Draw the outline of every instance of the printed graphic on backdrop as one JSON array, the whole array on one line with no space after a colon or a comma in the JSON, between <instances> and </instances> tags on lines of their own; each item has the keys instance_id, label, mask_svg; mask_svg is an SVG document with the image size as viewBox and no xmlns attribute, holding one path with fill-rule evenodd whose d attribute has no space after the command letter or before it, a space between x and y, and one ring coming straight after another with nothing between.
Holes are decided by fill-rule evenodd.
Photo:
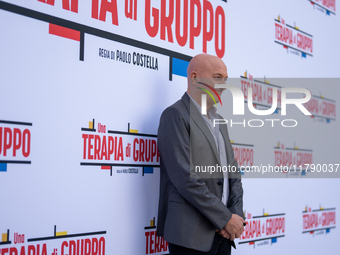
<instances>
[{"instance_id":1,"label":"printed graphic on backdrop","mask_svg":"<svg viewBox=\"0 0 340 255\"><path fill-rule=\"evenodd\" d=\"M314 237L318 235L328 234L331 233L331 230L336 228L336 208L325 208L321 206L317 209L312 209L312 208L308 206L307 205L302 213L302 234L309 234L313 236Z\"/></svg>"},{"instance_id":2,"label":"printed graphic on backdrop","mask_svg":"<svg viewBox=\"0 0 340 255\"><path fill-rule=\"evenodd\" d=\"M177 91L185 88L186 69L192 56L204 52L222 57L227 64L230 77L239 77L248 66L255 72L265 69L265 74L303 75L338 76L336 61L340 53L332 42L340 40L337 31L339 18L336 14L336 0L283 1L269 6L251 0L241 1L211 0L145 0L96 0L90 1L68 0L0 0L1 39L0 98L1 111L0 132L0 185L4 207L0 214L0 255L151 254L169 254L168 246L165 240L156 236L157 205L159 178L159 158L155 133L158 117L163 109L178 99ZM322 253L331 254L338 250L335 209L339 203L335 196L327 196L331 193L338 194L338 180L316 180L318 189L305 183L293 187L290 180L278 180L274 178L261 187L261 180L244 180L244 206L252 209L259 200L250 198L258 196L254 189L264 191L264 199L273 203L273 209L261 211L264 206L245 214L248 223L235 252L243 255L246 248L260 254ZM275 160L285 162L299 153L312 154L311 162L301 174L302 178L313 175L312 168L322 170L323 161L337 163L338 125L336 118L336 102L340 87L323 84L319 87L302 86L313 91L312 102L305 104L313 115L306 117L295 107L293 111L299 124L308 124L305 131L316 135L312 140L301 132L301 139L287 139L297 128L276 135L274 131L281 122L274 122L273 135L263 131L273 123L265 120L266 128L257 128L259 136L247 131L239 123L229 132L235 141L232 145L239 167L259 167L258 162L269 162L274 167ZM273 79L255 79L247 71L235 85L243 92L242 103L249 104L248 89L253 88L252 106L259 110L266 110L272 106L274 87L279 91L277 111L269 119L282 117L281 91L290 85ZM301 214L307 199L319 195L325 198L324 205L331 205L326 208L316 206ZM131 101L122 103L121 92L127 89L121 85L129 78L134 82L130 91ZM275 36L264 29L257 31L256 40L248 40L250 26L259 27L266 23ZM90 228L76 228L76 219L82 220L92 218ZM285 245L296 242L296 237L307 240L303 245ZM295 55L278 59L271 57L286 52ZM322 247L315 239L324 237L328 243ZM291 205L297 203L301 206L296 215ZM101 228L104 219L109 219L108 229ZM314 222L313 213L318 213L318 227ZM273 175L287 177L291 171ZM47 222L47 226L34 224L35 221ZM316 24L311 30L303 24ZM94 203L94 207L88 207L88 198ZM134 100L145 95L148 100ZM263 51L263 45L267 42L270 46ZM62 226L63 219L71 222ZM18 216L23 207L25 214ZM334 214L322 215L333 210ZM223 108L229 103L223 100ZM244 172L244 178L251 173Z\"/></svg>"},{"instance_id":3,"label":"printed graphic on backdrop","mask_svg":"<svg viewBox=\"0 0 340 255\"><path fill-rule=\"evenodd\" d=\"M32 123L16 121L0 120L0 172L8 172L8 165L13 164L31 164L30 156L31 154L31 141Z\"/></svg>"},{"instance_id":4,"label":"printed graphic on backdrop","mask_svg":"<svg viewBox=\"0 0 340 255\"><path fill-rule=\"evenodd\" d=\"M105 237L106 231L102 231L79 233L69 233L66 231L57 231L57 226L54 227L53 235L42 236L38 237L29 237L24 233L13 232L9 229L4 233L2 233L2 239L0 243L0 255L11 254L21 255L30 254L43 255L74 254L72 255L78 254L105 255Z\"/></svg>"},{"instance_id":5,"label":"printed graphic on backdrop","mask_svg":"<svg viewBox=\"0 0 340 255\"><path fill-rule=\"evenodd\" d=\"M82 161L79 165L86 166L99 166L103 170L109 170L112 177L113 167L121 167L118 169L116 169L117 173L138 173L138 168L142 168L142 176L146 173L153 173L153 167L159 167L159 153L157 147L157 135L138 133L138 130L130 129L130 125L128 125L128 132L110 130L102 123L96 124L95 119L91 121L89 121L89 126L81 128L82 133L83 155ZM129 167L123 169L122 167Z\"/></svg>"},{"instance_id":6,"label":"printed graphic on backdrop","mask_svg":"<svg viewBox=\"0 0 340 255\"><path fill-rule=\"evenodd\" d=\"M307 58L307 55L313 58L313 35L301 30L296 24L292 25L286 24L286 21L282 17L278 16L278 18L274 19L275 29L275 38L274 42L282 46L287 50L287 53L291 53L304 58Z\"/></svg>"},{"instance_id":7,"label":"printed graphic on backdrop","mask_svg":"<svg viewBox=\"0 0 340 255\"><path fill-rule=\"evenodd\" d=\"M255 150L254 145L250 144L235 143L233 140L230 140L234 152L234 156L238 164L238 170L240 170L242 176L246 173L245 169L248 168L250 169L254 164L254 162Z\"/></svg>"},{"instance_id":8,"label":"printed graphic on backdrop","mask_svg":"<svg viewBox=\"0 0 340 255\"><path fill-rule=\"evenodd\" d=\"M313 94L311 100L304 104L305 108L313 115L311 116L315 121L322 122L331 123L331 121L335 121L336 119L336 101L332 99L326 98L322 95L318 96Z\"/></svg>"},{"instance_id":9,"label":"printed graphic on backdrop","mask_svg":"<svg viewBox=\"0 0 340 255\"><path fill-rule=\"evenodd\" d=\"M246 225L242 234L238 240L238 245L253 245L254 248L259 246L268 245L272 244L277 243L279 238L285 238L285 213L280 213L270 214L263 209L262 215L255 215L251 212L244 211L244 215L246 219Z\"/></svg>"},{"instance_id":10,"label":"printed graphic on backdrop","mask_svg":"<svg viewBox=\"0 0 340 255\"><path fill-rule=\"evenodd\" d=\"M323 12L327 15L331 15L332 14L336 15L336 0L308 0L312 5L314 8L315 9L319 10L319 11Z\"/></svg>"},{"instance_id":11,"label":"printed graphic on backdrop","mask_svg":"<svg viewBox=\"0 0 340 255\"><path fill-rule=\"evenodd\" d=\"M309 149L302 149L297 146L291 147L287 147L282 143L278 142L276 147L274 147L274 167L273 171L279 173L287 174L287 177L302 176L307 175L307 171L310 170L308 166L313 164L313 150Z\"/></svg>"},{"instance_id":12,"label":"printed graphic on backdrop","mask_svg":"<svg viewBox=\"0 0 340 255\"><path fill-rule=\"evenodd\" d=\"M274 113L280 114L281 110L281 91L283 87L278 85L272 84L265 76L263 82L258 79L254 79L252 75L245 70L244 76L240 76L241 87L244 97L244 102L248 104L248 88L252 88L252 103L255 109L267 109L271 107L273 103L273 88L277 88L277 107ZM318 95L312 93L312 98L307 102L303 104L307 111L311 113L311 117L318 121L329 123L336 120L336 100L328 98L322 95L321 90ZM310 81L308 79L280 79L280 82L284 83L286 88L292 86L291 83L295 85L296 83L303 87L308 86L309 81L315 83L318 82L320 87L322 87L322 84L332 81L325 79L320 80L316 78L314 81Z\"/></svg>"},{"instance_id":13,"label":"printed graphic on backdrop","mask_svg":"<svg viewBox=\"0 0 340 255\"><path fill-rule=\"evenodd\" d=\"M277 107L274 113L279 113L281 109L281 86L276 85L272 84L264 77L264 82L257 79L254 79L252 75L245 70L243 77L241 74L240 79L241 85L241 89L244 95L244 102L248 104L248 88L252 87L252 100L253 106L257 109L266 109L270 108L273 104L273 88L276 88L277 92Z\"/></svg>"},{"instance_id":14,"label":"printed graphic on backdrop","mask_svg":"<svg viewBox=\"0 0 340 255\"><path fill-rule=\"evenodd\" d=\"M145 26L147 34L151 37L156 37L160 29L160 39L169 41L169 43L174 43L174 38L176 38L178 45L183 46L189 43L189 49L195 49L194 42L196 37L203 37L203 45L202 51L207 53L207 44L214 39L214 43L216 55L222 58L225 52L225 16L224 9L220 6L214 8L208 0L203 6L199 1L190 4L190 22L188 22L188 3L186 2L185 6L184 23L181 24L179 12L181 12L181 6L174 6L174 1L169 8L170 13L168 17L163 16L154 18L152 23L152 17L159 14L159 10L151 6L151 1L146 1L145 12ZM164 55L169 56L169 80L172 80L173 69L173 62L190 61L191 57L168 49L149 44L112 33L42 13L0 1L0 9L5 10L44 22L48 22L50 34L77 41L79 42L79 60L84 61L86 57L84 52L85 36L87 34L118 42ZM137 52L123 52L118 50L114 50L99 48L99 56L113 60L157 70L158 70L157 58L152 56L141 54ZM113 25L119 26L117 14L117 2L115 1L109 4L100 3L100 6L98 1L92 3L91 18L106 22L106 13L111 13ZM137 20L137 1L125 1L125 11L126 18ZM63 1L63 9L78 13L78 1L71 1L71 8L68 1ZM203 21L203 27L200 23L195 26L194 19L196 18ZM54 6L54 2L44 1L40 2ZM171 24L176 22L176 27L173 32ZM195 17L194 7L200 10ZM161 14L165 15L163 12L166 7L161 6ZM182 25L184 31L182 36L180 30ZM206 14L209 13L209 22ZM162 5L166 2L162 1ZM165 35L167 30L167 38Z\"/></svg>"},{"instance_id":15,"label":"printed graphic on backdrop","mask_svg":"<svg viewBox=\"0 0 340 255\"><path fill-rule=\"evenodd\" d=\"M301 120L306 120L306 118L303 119L291 118L292 114L298 113L303 114L301 118L312 115L302 104L310 101L311 95L310 91L303 86L306 84L297 79L275 79L280 85L275 84L264 77L263 82L259 79L254 79L253 76L246 71L240 78L232 79L228 79L227 84L217 85L220 88L226 88L230 91L224 93L231 93L233 101L228 100L226 104L216 106L222 111L232 109L232 115L236 119L220 119L214 120L214 123L220 125L228 125L230 128L237 127L263 128L270 127L274 129L280 126L286 128L293 128L297 126ZM242 119L238 118L236 122L237 115L243 116L247 107L253 118ZM227 112L225 116L231 116L231 113ZM286 111L292 104L294 107ZM298 98L291 97L296 95Z\"/></svg>"},{"instance_id":16,"label":"printed graphic on backdrop","mask_svg":"<svg viewBox=\"0 0 340 255\"><path fill-rule=\"evenodd\" d=\"M150 221L150 225L144 227L145 237L145 242L146 240L145 247L145 254L168 254L168 243L161 237L157 236L157 230L156 232L157 227L155 226L156 221L154 216Z\"/></svg>"},{"instance_id":17,"label":"printed graphic on backdrop","mask_svg":"<svg viewBox=\"0 0 340 255\"><path fill-rule=\"evenodd\" d=\"M0 9L6 10L18 14L23 15L29 18L33 18L49 24L49 34L62 37L69 39L74 40L79 42L79 61L85 61L85 51L84 53L85 35L87 34L121 43L164 55L169 56L169 80L172 80L172 73L173 61L190 61L191 57L183 54L143 42L105 31L49 15L0 1ZM158 70L158 61L156 57L135 52L125 52L118 50L114 50L98 48L99 56L105 58L147 68L154 70ZM101 4L100 8L94 4L92 7L92 18L98 19L98 13L100 9L100 15L99 20L104 21L106 20L106 13L110 11L113 16L112 21L113 25L118 25L117 16L117 4L115 0L112 4L108 5ZM191 30L190 37L190 44L193 49L194 47L193 39L202 33L200 26L195 29ZM221 7L217 8L216 17L218 18L225 15L223 10ZM78 2L74 1L76 4L71 4L71 11L78 12ZM212 39L213 34L210 31L207 36L204 32L206 42ZM69 10L68 1L63 1L63 9ZM220 54L224 55L224 43L221 43L223 48ZM154 24L153 29L157 28L158 24ZM219 18L215 20L219 23ZM224 34L222 38L224 42ZM219 25L216 25L218 30ZM219 38L217 35L216 40ZM112 11L112 6L114 7Z\"/></svg>"}]
</instances>

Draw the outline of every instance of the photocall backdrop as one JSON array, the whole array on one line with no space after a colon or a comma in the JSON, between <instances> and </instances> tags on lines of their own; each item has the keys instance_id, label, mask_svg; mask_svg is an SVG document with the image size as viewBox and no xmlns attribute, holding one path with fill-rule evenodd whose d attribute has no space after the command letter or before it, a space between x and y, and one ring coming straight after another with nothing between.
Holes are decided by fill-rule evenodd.
<instances>
[{"instance_id":1,"label":"photocall backdrop","mask_svg":"<svg viewBox=\"0 0 340 255\"><path fill-rule=\"evenodd\" d=\"M160 115L165 108L178 100L186 89L186 66L194 55L204 52L218 56L226 63L230 79L226 82L241 89L245 97L245 116L233 116L232 95L227 89L217 110L227 121L235 155L240 167L263 166L303 166L297 170L275 172L270 174L243 172L245 229L232 254L336 254L340 248L336 213L339 206L339 179L332 177L339 165L339 122L336 115L339 110L339 35L338 31L340 23L335 0L277 0L273 1L257 0L160 0L95 0L89 1L67 0L0 1L0 108L0 209L0 255L39 255L168 254L167 242L156 236L159 180L159 155L157 149L157 130ZM284 87L308 88L313 96L305 106L313 115L307 117L295 106L287 106L287 115L282 115L280 96L277 109L272 115L258 116L248 110L248 87L252 87L254 95L252 105L259 110L271 107L274 87L281 93ZM286 119L294 119L298 123L296 127L283 127L295 123ZM322 178L318 178L317 171L325 171Z\"/></svg>"}]
</instances>

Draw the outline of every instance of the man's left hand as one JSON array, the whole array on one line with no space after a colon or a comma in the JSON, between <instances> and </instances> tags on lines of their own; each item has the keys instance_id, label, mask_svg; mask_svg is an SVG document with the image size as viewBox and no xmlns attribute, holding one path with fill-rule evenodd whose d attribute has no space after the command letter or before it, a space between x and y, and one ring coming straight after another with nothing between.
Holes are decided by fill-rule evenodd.
<instances>
[{"instance_id":1,"label":"man's left hand","mask_svg":"<svg viewBox=\"0 0 340 255\"><path fill-rule=\"evenodd\" d=\"M219 231L217 228L216 231L217 232L223 237L227 239L230 239L231 236L230 235L223 227L223 229Z\"/></svg>"}]
</instances>

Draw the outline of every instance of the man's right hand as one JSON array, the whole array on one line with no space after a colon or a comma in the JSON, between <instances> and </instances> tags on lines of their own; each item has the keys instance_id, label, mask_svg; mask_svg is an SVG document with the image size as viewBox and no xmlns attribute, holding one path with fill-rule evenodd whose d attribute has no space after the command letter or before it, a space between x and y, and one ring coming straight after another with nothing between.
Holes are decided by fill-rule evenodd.
<instances>
[{"instance_id":1,"label":"man's right hand","mask_svg":"<svg viewBox=\"0 0 340 255\"><path fill-rule=\"evenodd\" d=\"M224 228L226 232L230 235L230 238L229 238L232 242L235 238L239 238L243 231L244 227L244 222L243 218L238 215L234 214L233 213L231 218L225 226Z\"/></svg>"}]
</instances>

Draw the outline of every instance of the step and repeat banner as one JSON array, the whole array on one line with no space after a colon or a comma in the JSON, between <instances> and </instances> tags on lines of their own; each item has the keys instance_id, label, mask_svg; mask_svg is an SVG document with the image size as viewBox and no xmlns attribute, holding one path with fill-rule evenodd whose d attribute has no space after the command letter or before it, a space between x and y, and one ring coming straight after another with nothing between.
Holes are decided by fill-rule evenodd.
<instances>
[{"instance_id":1,"label":"step and repeat banner","mask_svg":"<svg viewBox=\"0 0 340 255\"><path fill-rule=\"evenodd\" d=\"M340 84L339 80L340 36L338 32L340 23L336 0L144 0L25 0L0 1L0 248L0 255L41 255L168 254L168 243L157 235L157 220L160 158L157 148L157 128L162 111L180 98L186 89L186 68L191 58L200 52L219 56L227 65L229 76L227 83L236 87L244 96L244 110L242 115L234 115L233 95L229 89L222 96L218 111L224 118L219 122L228 126L234 153L242 173L244 190L244 214L247 224L232 254L336 254L340 248L337 224L337 210L340 206L339 123L337 116L339 109ZM292 98L303 100L302 88L311 92L308 102L294 104Z\"/></svg>"}]
</instances>

